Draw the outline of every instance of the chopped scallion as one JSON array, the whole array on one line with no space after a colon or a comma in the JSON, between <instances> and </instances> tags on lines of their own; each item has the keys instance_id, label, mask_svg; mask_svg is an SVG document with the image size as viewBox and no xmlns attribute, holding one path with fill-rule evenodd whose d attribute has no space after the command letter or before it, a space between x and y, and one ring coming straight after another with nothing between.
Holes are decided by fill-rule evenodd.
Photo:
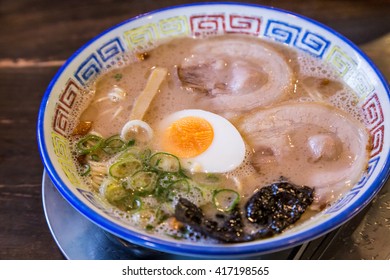
<instances>
[{"instance_id":1,"label":"chopped scallion","mask_svg":"<svg viewBox=\"0 0 390 280\"><path fill-rule=\"evenodd\" d=\"M185 179L182 179L178 180L169 185L169 196L171 197L177 195L184 194L188 194L190 190L190 186L187 180Z\"/></svg>"},{"instance_id":2,"label":"chopped scallion","mask_svg":"<svg viewBox=\"0 0 390 280\"><path fill-rule=\"evenodd\" d=\"M105 140L102 146L103 151L110 155L115 154L124 150L127 148L128 144L123 141L120 137L119 135L114 135Z\"/></svg>"},{"instance_id":3,"label":"chopped scallion","mask_svg":"<svg viewBox=\"0 0 390 280\"><path fill-rule=\"evenodd\" d=\"M119 179L125 178L134 174L138 171L142 169L142 163L138 160L134 158L130 157L131 158L126 158L119 161L110 166L109 170L109 174L114 178Z\"/></svg>"},{"instance_id":4,"label":"chopped scallion","mask_svg":"<svg viewBox=\"0 0 390 280\"><path fill-rule=\"evenodd\" d=\"M150 166L156 170L158 171L171 172L179 172L181 169L180 161L179 161L178 157L175 156L171 154L163 152L159 152L154 154L150 157Z\"/></svg>"},{"instance_id":5,"label":"chopped scallion","mask_svg":"<svg viewBox=\"0 0 390 280\"><path fill-rule=\"evenodd\" d=\"M111 183L106 187L105 192L105 196L107 200L111 203L115 204L119 201L125 198L129 195L129 192L124 188L120 185L115 183Z\"/></svg>"},{"instance_id":6,"label":"chopped scallion","mask_svg":"<svg viewBox=\"0 0 390 280\"><path fill-rule=\"evenodd\" d=\"M228 189L222 189L214 191L213 196L213 203L216 208L220 211L227 212L231 211L238 203L240 199L239 195L236 191Z\"/></svg>"},{"instance_id":7,"label":"chopped scallion","mask_svg":"<svg viewBox=\"0 0 390 280\"><path fill-rule=\"evenodd\" d=\"M79 154L90 154L90 153L95 151L100 148L103 142L103 139L96 135L90 134L80 140L77 144L77 147Z\"/></svg>"},{"instance_id":8,"label":"chopped scallion","mask_svg":"<svg viewBox=\"0 0 390 280\"><path fill-rule=\"evenodd\" d=\"M82 167L80 174L82 176L86 176L90 173L91 169L90 165L88 164L84 164Z\"/></svg>"},{"instance_id":9,"label":"chopped scallion","mask_svg":"<svg viewBox=\"0 0 390 280\"><path fill-rule=\"evenodd\" d=\"M137 193L141 195L149 194L153 192L156 186L157 176L157 174L153 172L145 171L137 171L132 177L131 175L130 183L130 187Z\"/></svg>"}]
</instances>

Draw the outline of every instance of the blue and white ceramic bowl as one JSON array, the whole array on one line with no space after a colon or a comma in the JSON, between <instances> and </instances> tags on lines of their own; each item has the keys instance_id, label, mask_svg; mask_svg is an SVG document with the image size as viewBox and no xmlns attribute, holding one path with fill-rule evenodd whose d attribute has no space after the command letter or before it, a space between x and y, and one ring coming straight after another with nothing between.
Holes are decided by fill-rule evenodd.
<instances>
[{"instance_id":1,"label":"blue and white ceramic bowl","mask_svg":"<svg viewBox=\"0 0 390 280\"><path fill-rule=\"evenodd\" d=\"M118 25L97 36L70 57L57 73L45 93L40 109L38 123L38 138L40 152L46 169L52 181L66 200L83 215L105 230L132 243L170 253L203 257L244 257L288 248L316 238L334 229L349 220L368 204L384 184L389 174L389 152L390 140L389 127L390 114L389 89L385 79L365 54L347 39L324 25L299 15L276 9L253 5L228 3L216 4L197 4L168 8L141 15ZM182 36L204 36L224 33L237 33L260 37L264 39L278 41L311 54L331 64L340 76L360 97L362 107L372 139L373 148L371 152L367 174L348 192L337 202L314 218L280 235L267 239L247 243L227 245L205 245L155 237L137 229L130 228L122 221L111 215L82 181L77 173L75 164L72 160L71 151L66 136L70 132L69 121L73 114L83 86L95 78L106 68L114 67L120 60L121 54L150 42L169 37Z\"/></svg>"}]
</instances>

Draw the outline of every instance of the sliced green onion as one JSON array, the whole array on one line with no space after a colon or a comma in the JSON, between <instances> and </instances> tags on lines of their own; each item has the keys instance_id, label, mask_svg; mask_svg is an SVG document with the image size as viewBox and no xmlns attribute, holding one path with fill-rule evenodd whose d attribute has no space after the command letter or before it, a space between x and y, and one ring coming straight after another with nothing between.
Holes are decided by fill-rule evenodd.
<instances>
[{"instance_id":1,"label":"sliced green onion","mask_svg":"<svg viewBox=\"0 0 390 280\"><path fill-rule=\"evenodd\" d=\"M156 186L157 179L157 175L155 172L143 171L138 171L131 177L130 182L130 187L137 193L141 195L149 194L153 192Z\"/></svg>"},{"instance_id":2,"label":"sliced green onion","mask_svg":"<svg viewBox=\"0 0 390 280\"><path fill-rule=\"evenodd\" d=\"M100 161L100 159L99 155L95 154L91 154L90 156L91 160L96 161L96 162Z\"/></svg>"},{"instance_id":3,"label":"sliced green onion","mask_svg":"<svg viewBox=\"0 0 390 280\"><path fill-rule=\"evenodd\" d=\"M134 197L131 204L131 209L129 209L133 212L139 211L142 207L142 201L139 197L135 196Z\"/></svg>"},{"instance_id":4,"label":"sliced green onion","mask_svg":"<svg viewBox=\"0 0 390 280\"><path fill-rule=\"evenodd\" d=\"M197 187L192 187L191 189L190 187L189 195L191 195L193 197L202 197L200 198L204 199L205 195L203 190L201 188Z\"/></svg>"},{"instance_id":5,"label":"sliced green onion","mask_svg":"<svg viewBox=\"0 0 390 280\"><path fill-rule=\"evenodd\" d=\"M132 158L139 158L139 156L141 152L139 148L137 147L129 147L123 151L119 156L119 159Z\"/></svg>"},{"instance_id":6,"label":"sliced green onion","mask_svg":"<svg viewBox=\"0 0 390 280\"><path fill-rule=\"evenodd\" d=\"M150 224L148 224L145 226L145 230L148 231L153 231L154 230L154 226Z\"/></svg>"},{"instance_id":7,"label":"sliced green onion","mask_svg":"<svg viewBox=\"0 0 390 280\"><path fill-rule=\"evenodd\" d=\"M222 189L214 191L212 200L214 205L219 211L228 212L232 210L238 203L240 199L239 195L236 191L228 189Z\"/></svg>"},{"instance_id":8,"label":"sliced green onion","mask_svg":"<svg viewBox=\"0 0 390 280\"><path fill-rule=\"evenodd\" d=\"M170 237L176 240L180 240L184 238L184 237L177 234L170 234L166 233L166 236Z\"/></svg>"},{"instance_id":9,"label":"sliced green onion","mask_svg":"<svg viewBox=\"0 0 390 280\"><path fill-rule=\"evenodd\" d=\"M190 190L190 186L187 180L185 179L181 179L179 180L174 182L168 187L170 192L169 194L171 197L176 195L183 194L188 194Z\"/></svg>"},{"instance_id":10,"label":"sliced green onion","mask_svg":"<svg viewBox=\"0 0 390 280\"><path fill-rule=\"evenodd\" d=\"M179 172L181 168L179 159L175 156L171 154L162 152L158 152L158 153L153 154L150 159L150 166L154 169L158 171L171 172Z\"/></svg>"},{"instance_id":11,"label":"sliced green onion","mask_svg":"<svg viewBox=\"0 0 390 280\"><path fill-rule=\"evenodd\" d=\"M222 184L223 183L222 176L218 174L210 173L197 173L192 176L193 180L202 185L209 186L217 186Z\"/></svg>"},{"instance_id":12,"label":"sliced green onion","mask_svg":"<svg viewBox=\"0 0 390 280\"><path fill-rule=\"evenodd\" d=\"M80 140L77 144L77 148L79 153L82 154L88 154L100 148L103 142L103 139L96 135L90 134Z\"/></svg>"},{"instance_id":13,"label":"sliced green onion","mask_svg":"<svg viewBox=\"0 0 390 280\"><path fill-rule=\"evenodd\" d=\"M88 164L84 164L82 167L81 172L80 170L80 175L82 176L86 176L90 173L91 169L90 165Z\"/></svg>"},{"instance_id":14,"label":"sliced green onion","mask_svg":"<svg viewBox=\"0 0 390 280\"><path fill-rule=\"evenodd\" d=\"M156 216L157 224L160 224L165 221L171 216L163 210L162 211L161 207L157 207L159 208L156 211Z\"/></svg>"},{"instance_id":15,"label":"sliced green onion","mask_svg":"<svg viewBox=\"0 0 390 280\"><path fill-rule=\"evenodd\" d=\"M169 190L167 187L159 184L156 187L154 196L160 201L165 201L168 196Z\"/></svg>"},{"instance_id":16,"label":"sliced green onion","mask_svg":"<svg viewBox=\"0 0 390 280\"><path fill-rule=\"evenodd\" d=\"M115 154L124 150L127 148L128 144L123 141L120 137L119 135L113 135L104 141L102 148L107 154L111 154L109 155Z\"/></svg>"},{"instance_id":17,"label":"sliced green onion","mask_svg":"<svg viewBox=\"0 0 390 280\"><path fill-rule=\"evenodd\" d=\"M157 187L156 185L155 195L158 199L162 200L166 200L168 197L170 190L169 186L170 187L175 181L180 180L181 177L177 177L177 173L162 172L161 174L160 172L157 182Z\"/></svg>"},{"instance_id":18,"label":"sliced green onion","mask_svg":"<svg viewBox=\"0 0 390 280\"><path fill-rule=\"evenodd\" d=\"M114 183L111 183L107 185L104 195L109 202L113 204L117 204L118 201L120 201L128 196L129 196L130 193L122 186L118 184Z\"/></svg>"},{"instance_id":19,"label":"sliced green onion","mask_svg":"<svg viewBox=\"0 0 390 280\"><path fill-rule=\"evenodd\" d=\"M179 230L179 232L175 234L172 234L166 233L166 235L174 239L179 240L185 238L185 236L189 234L189 229L186 227L181 227Z\"/></svg>"},{"instance_id":20,"label":"sliced green onion","mask_svg":"<svg viewBox=\"0 0 390 280\"><path fill-rule=\"evenodd\" d=\"M140 152L140 158L145 165L149 165L150 155L151 157L151 150L149 149L144 150L141 154Z\"/></svg>"},{"instance_id":21,"label":"sliced green onion","mask_svg":"<svg viewBox=\"0 0 390 280\"><path fill-rule=\"evenodd\" d=\"M177 174L173 173L165 172L161 172L158 179L158 184L166 188L167 188L174 182L180 179L182 177L178 177Z\"/></svg>"},{"instance_id":22,"label":"sliced green onion","mask_svg":"<svg viewBox=\"0 0 390 280\"><path fill-rule=\"evenodd\" d=\"M114 182L112 182L106 187L105 192L104 194L109 203L117 207L121 210L129 212L135 212L141 209L142 207L142 202L140 198L136 196L131 192L127 190L122 186L121 185Z\"/></svg>"},{"instance_id":23,"label":"sliced green onion","mask_svg":"<svg viewBox=\"0 0 390 280\"><path fill-rule=\"evenodd\" d=\"M127 158L119 161L110 166L109 170L109 174L114 178L119 179L125 178L134 174L138 171L142 169L142 163L138 160L134 158Z\"/></svg>"},{"instance_id":24,"label":"sliced green onion","mask_svg":"<svg viewBox=\"0 0 390 280\"><path fill-rule=\"evenodd\" d=\"M127 146L129 146L130 147L135 145L135 139L132 139L128 141Z\"/></svg>"}]
</instances>

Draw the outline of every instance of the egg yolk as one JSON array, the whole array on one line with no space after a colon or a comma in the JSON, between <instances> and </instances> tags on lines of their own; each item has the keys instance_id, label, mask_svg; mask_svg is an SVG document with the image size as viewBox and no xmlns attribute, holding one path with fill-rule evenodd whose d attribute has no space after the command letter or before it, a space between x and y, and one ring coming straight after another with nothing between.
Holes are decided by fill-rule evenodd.
<instances>
[{"instance_id":1,"label":"egg yolk","mask_svg":"<svg viewBox=\"0 0 390 280\"><path fill-rule=\"evenodd\" d=\"M163 136L162 143L165 150L170 153L182 158L190 158L202 154L211 144L214 137L214 132L210 123L203 118L188 116L175 121L168 127Z\"/></svg>"}]
</instances>

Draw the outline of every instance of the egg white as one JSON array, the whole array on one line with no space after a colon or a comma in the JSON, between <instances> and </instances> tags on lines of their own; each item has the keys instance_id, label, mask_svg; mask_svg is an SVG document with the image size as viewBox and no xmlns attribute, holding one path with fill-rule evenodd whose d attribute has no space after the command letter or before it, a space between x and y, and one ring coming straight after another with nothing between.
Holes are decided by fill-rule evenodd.
<instances>
[{"instance_id":1,"label":"egg white","mask_svg":"<svg viewBox=\"0 0 390 280\"><path fill-rule=\"evenodd\" d=\"M196 172L220 173L232 171L238 167L243 161L245 157L245 144L238 130L226 119L216 114L207 111L196 109L189 109L175 112L164 119L158 126L158 133L164 133L172 123L182 118L191 116L202 118L208 121L212 127L214 132L214 137L209 147L202 153L197 156L190 158L180 158L181 163L184 168Z\"/></svg>"}]
</instances>

